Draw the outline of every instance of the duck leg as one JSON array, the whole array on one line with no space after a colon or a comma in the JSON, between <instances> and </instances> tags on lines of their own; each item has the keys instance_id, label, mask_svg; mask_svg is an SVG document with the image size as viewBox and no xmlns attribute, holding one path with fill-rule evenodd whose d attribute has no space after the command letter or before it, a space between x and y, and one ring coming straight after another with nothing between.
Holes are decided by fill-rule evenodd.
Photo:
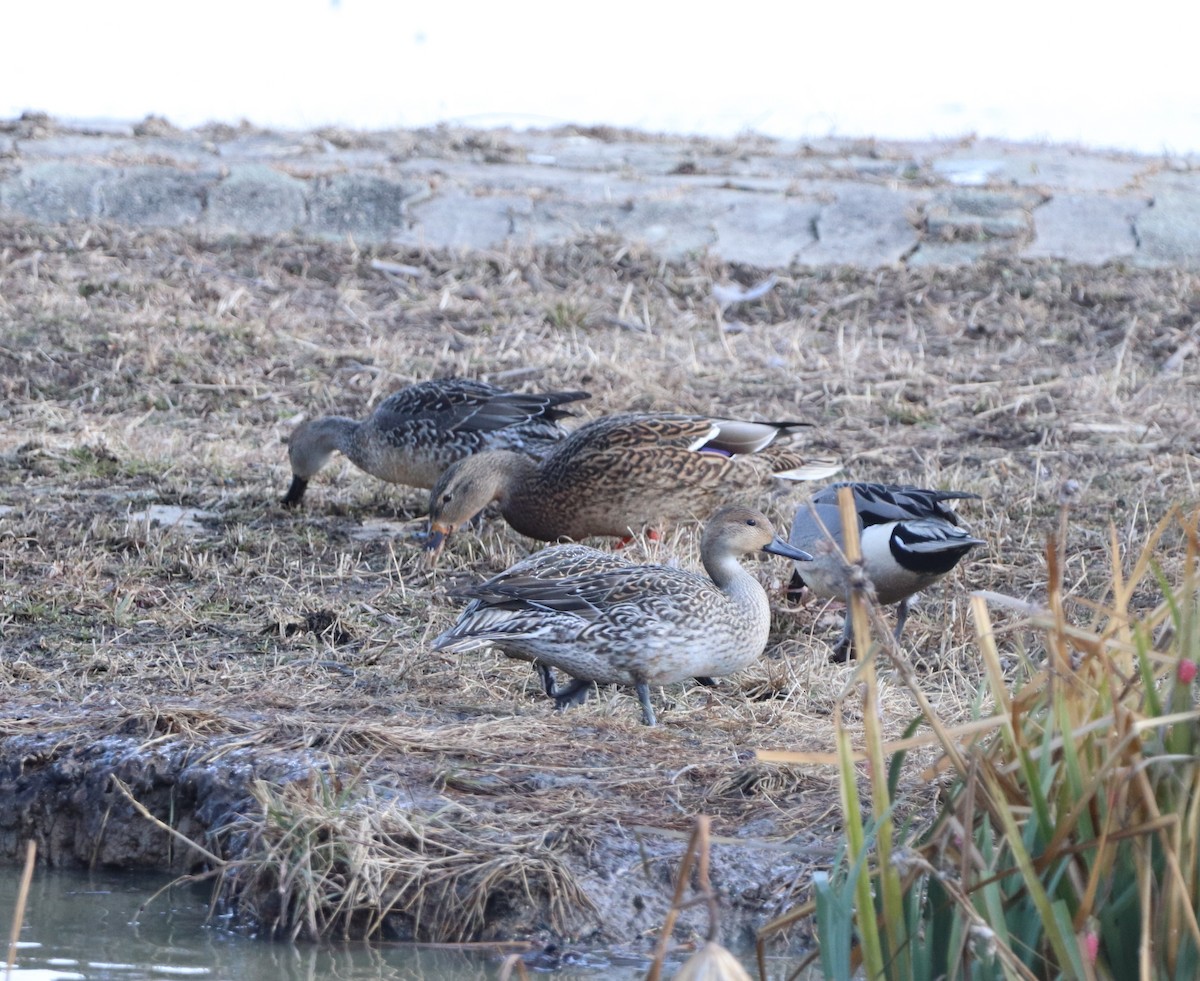
<instances>
[{"instance_id":1,"label":"duck leg","mask_svg":"<svg viewBox=\"0 0 1200 981\"><path fill-rule=\"evenodd\" d=\"M785 589L785 596L789 601L797 602L802 598L806 585L798 571L793 571L791 578Z\"/></svg>"},{"instance_id":2,"label":"duck leg","mask_svg":"<svg viewBox=\"0 0 1200 981\"><path fill-rule=\"evenodd\" d=\"M570 706L582 704L586 701L590 694L594 683L589 680L573 679L570 684L562 688L556 688L553 696L556 709L561 711Z\"/></svg>"},{"instance_id":3,"label":"duck leg","mask_svg":"<svg viewBox=\"0 0 1200 981\"><path fill-rule=\"evenodd\" d=\"M832 662L846 662L853 645L853 635L850 611L848 607L841 637L829 659ZM897 621L893 633L894 640L899 641L909 613L909 598L907 597L897 604Z\"/></svg>"},{"instance_id":4,"label":"duck leg","mask_svg":"<svg viewBox=\"0 0 1200 981\"><path fill-rule=\"evenodd\" d=\"M555 697L557 689L552 668L540 661L535 661L534 665L540 677L545 694L551 698Z\"/></svg>"},{"instance_id":5,"label":"duck leg","mask_svg":"<svg viewBox=\"0 0 1200 981\"><path fill-rule=\"evenodd\" d=\"M643 682L635 684L635 689L643 711L643 722L648 726L656 726L656 719L653 707L650 700L649 685Z\"/></svg>"},{"instance_id":6,"label":"duck leg","mask_svg":"<svg viewBox=\"0 0 1200 981\"><path fill-rule=\"evenodd\" d=\"M308 480L297 475L293 475L293 479L285 496L282 500L282 504L287 507L295 507L299 505L303 498L308 484Z\"/></svg>"},{"instance_id":7,"label":"duck leg","mask_svg":"<svg viewBox=\"0 0 1200 981\"><path fill-rule=\"evenodd\" d=\"M847 608L841 636L829 657L829 662L840 663L845 663L849 658L853 645L853 632L851 611L848 605Z\"/></svg>"},{"instance_id":8,"label":"duck leg","mask_svg":"<svg viewBox=\"0 0 1200 981\"><path fill-rule=\"evenodd\" d=\"M899 641L903 628L906 622L909 611L909 599L912 597L906 597L897 604L897 621L893 635L896 641Z\"/></svg>"}]
</instances>

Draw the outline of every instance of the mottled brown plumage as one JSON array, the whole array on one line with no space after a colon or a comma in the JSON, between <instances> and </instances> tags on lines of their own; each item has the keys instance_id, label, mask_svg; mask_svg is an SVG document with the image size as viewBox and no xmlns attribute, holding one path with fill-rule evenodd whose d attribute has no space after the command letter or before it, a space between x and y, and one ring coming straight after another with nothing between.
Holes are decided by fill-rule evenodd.
<instances>
[{"instance_id":1,"label":"mottled brown plumage","mask_svg":"<svg viewBox=\"0 0 1200 981\"><path fill-rule=\"evenodd\" d=\"M602 551L580 544L565 544L539 550L516 563L486 582L451 590L450 596L473 599L461 615L465 618L481 610L489 604L503 602L504 598L500 590L515 582L527 582L542 579L549 581L562 580L579 574L633 565L633 561L618 553ZM552 697L557 694L552 669L528 654L521 643L508 644L503 640L497 640L492 643L505 654L515 659L533 661L546 695Z\"/></svg>"},{"instance_id":2,"label":"mottled brown plumage","mask_svg":"<svg viewBox=\"0 0 1200 981\"><path fill-rule=\"evenodd\" d=\"M506 521L521 534L548 542L602 535L624 537L644 527L661 528L708 514L719 501L765 487L774 478L800 480L827 477L840 468L834 461L805 458L778 440L793 435L802 423L751 423L682 415L628 414L604 417L580 427L538 462L514 453L492 452L478 454L448 467L431 492L429 550L437 554L446 537L495 500Z\"/></svg>"},{"instance_id":3,"label":"mottled brown plumage","mask_svg":"<svg viewBox=\"0 0 1200 981\"><path fill-rule=\"evenodd\" d=\"M464 651L492 644L508 654L568 672L576 681L554 697L560 709L585 697L593 682L634 685L643 707L643 720L649 725L656 724L647 686L675 682L696 676L723 676L741 669L762 653L769 633L770 611L764 588L738 561L741 555L760 550L802 561L812 556L777 537L769 520L760 512L740 506L725 506L715 512L705 526L700 547L706 575L661 565L637 565L616 560L608 553L575 545L557 546L541 551L533 569L516 567L463 593L473 599L454 625L434 640L434 649Z\"/></svg>"},{"instance_id":4,"label":"mottled brown plumage","mask_svg":"<svg viewBox=\"0 0 1200 981\"><path fill-rule=\"evenodd\" d=\"M340 451L361 470L388 482L429 489L448 465L471 454L490 449L503 449L539 456L568 434L557 422L571 413L558 406L589 397L587 392L516 393L470 379L449 378L416 383L392 394L363 422L337 415L307 421L298 426L289 439L289 457L294 477L283 503L292 507L302 501L309 479L325 466L334 451Z\"/></svg>"}]
</instances>

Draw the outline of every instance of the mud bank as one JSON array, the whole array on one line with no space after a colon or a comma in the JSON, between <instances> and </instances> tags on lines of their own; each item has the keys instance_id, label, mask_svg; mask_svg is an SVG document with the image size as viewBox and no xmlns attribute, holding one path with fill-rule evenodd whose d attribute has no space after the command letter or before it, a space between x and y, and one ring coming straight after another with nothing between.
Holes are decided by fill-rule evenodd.
<instances>
[{"instance_id":1,"label":"mud bank","mask_svg":"<svg viewBox=\"0 0 1200 981\"><path fill-rule=\"evenodd\" d=\"M277 916L278 869L288 857L264 845L265 801L255 787L296 788L311 802L313 788L337 779L338 762L318 750L273 753L245 733L204 738L194 732L198 717L174 720L168 712L157 718L90 715L67 726L62 718L26 719L28 732L0 739L0 861L18 861L27 838L37 841L41 858L48 866L154 870L199 877L212 872L221 907L238 910L248 931L269 930ZM523 941L555 951L574 945L643 948L662 926L687 833L667 828L625 827L598 812L580 813L573 826L505 828L482 814L506 809L496 799L505 779L494 767L476 780L477 802L462 792L484 760L460 757L440 788L419 785L419 775L395 773L387 784L369 788L354 783L348 766L335 811L372 806L385 811L402 796L407 828L425 827L426 833L380 847L426 853L432 876L446 874L428 853L437 846L427 829L461 820L460 828L479 848L468 864L494 866L498 857L521 855L476 898L483 906L467 934L445 918L477 884L467 867L456 882L457 897L440 896L443 911L433 907L428 896L413 902L412 882L399 884L382 905L397 905L378 925L377 936L385 939ZM757 927L796 897L800 867L829 858L826 849L754 838L741 842L721 838L712 848L713 882L721 896L722 933L729 943L752 944ZM685 914L676 935L684 942L707 932L706 915L694 909ZM537 849L520 847L531 830L542 839ZM562 779L545 774L528 786ZM545 857L553 855L554 875L547 875ZM755 835L778 830L759 823ZM467 818L464 806L476 809L477 819ZM180 721L188 733L170 731Z\"/></svg>"}]
</instances>

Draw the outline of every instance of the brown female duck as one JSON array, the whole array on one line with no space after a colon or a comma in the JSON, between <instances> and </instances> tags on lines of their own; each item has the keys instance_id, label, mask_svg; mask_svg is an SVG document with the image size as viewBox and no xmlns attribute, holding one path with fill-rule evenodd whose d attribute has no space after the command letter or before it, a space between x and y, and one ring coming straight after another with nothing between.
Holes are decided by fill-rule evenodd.
<instances>
[{"instance_id":1,"label":"brown female duck","mask_svg":"<svg viewBox=\"0 0 1200 981\"><path fill-rule=\"evenodd\" d=\"M644 527L658 528L707 515L720 500L766 486L773 478L804 480L824 478L841 469L835 461L803 457L787 445L787 439L806 424L789 422L746 422L685 415L624 414L600 418L580 427L538 461L513 452L494 451L477 454L451 465L436 482L430 495L430 534L425 547L436 557L447 537L495 500L505 520L520 533L546 542L601 536L625 537Z\"/></svg>"}]
</instances>

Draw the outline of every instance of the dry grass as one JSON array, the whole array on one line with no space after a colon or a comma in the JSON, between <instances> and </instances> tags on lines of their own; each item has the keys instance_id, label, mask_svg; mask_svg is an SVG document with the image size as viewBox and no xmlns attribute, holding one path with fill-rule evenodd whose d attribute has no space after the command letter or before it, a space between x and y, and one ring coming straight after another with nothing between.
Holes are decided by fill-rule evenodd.
<instances>
[{"instance_id":1,"label":"dry grass","mask_svg":"<svg viewBox=\"0 0 1200 981\"><path fill-rule=\"evenodd\" d=\"M273 936L344 939L380 935L389 916L399 911L413 924L409 939L465 941L478 936L498 914L499 903L535 908L545 900L553 929L564 932L571 914L592 908L552 843L560 835L551 828L532 829L522 815L502 816L453 804L430 813L412 811L407 800L381 800L370 787L342 783L337 775L314 775L308 780L278 788L260 781L254 791L260 810L243 816L228 833L249 835L247 858L224 866L222 892Z\"/></svg>"},{"instance_id":2,"label":"dry grass","mask_svg":"<svg viewBox=\"0 0 1200 981\"><path fill-rule=\"evenodd\" d=\"M53 231L0 225L0 667L5 700L0 736L40 724L114 729L136 719L150 737L231 738L321 757L334 771L355 771L377 792L471 816L502 814L528 829L572 829L555 847L585 853L621 828L644 826L684 833L697 812L712 815L714 836L754 835L805 846L837 840L835 773L755 764L751 749L830 749L832 711L854 668L826 663L842 612L779 605L767 658L713 690L680 687L657 693L663 726L644 730L631 693L614 690L567 714L554 714L527 666L490 654L449 659L429 652L427 641L456 615L445 590L508 565L530 545L494 520L455 540L435 573L420 560L423 493L379 484L339 460L314 482L299 514L278 506L289 476L283 439L302 416L331 412L360 416L401 384L460 373L515 385L591 389L586 414L650 407L813 421L813 449L843 458L849 477L955 487L982 495L961 509L972 530L990 542L915 611L905 636L929 698L946 721L966 718L980 688L966 598L973 588L1039 600L1045 593L1044 535L1058 524L1062 495L1071 502L1064 570L1071 615L1086 623L1110 583L1102 568L1110 521L1126 549L1138 544L1172 503L1196 499L1193 469L1200 428L1195 351L1200 285L1192 274L1007 262L959 271L784 270L769 296L721 315L709 294L713 283L759 275L704 258L672 266L633 246L599 239L551 249L463 256L278 240L248 244L159 233L83 228ZM883 678L880 702L886 732L895 736L915 711L907 693ZM638 546L653 557L695 562L694 532ZM1040 653L1033 633L998 618L1000 653ZM144 515L152 504L200 512L194 528L160 526ZM784 520L803 492L791 489L761 503ZM787 577L781 562L758 566L769 586ZM771 862L774 874L792 884L805 869ZM387 262L419 267L420 276L397 276Z\"/></svg>"}]
</instances>

